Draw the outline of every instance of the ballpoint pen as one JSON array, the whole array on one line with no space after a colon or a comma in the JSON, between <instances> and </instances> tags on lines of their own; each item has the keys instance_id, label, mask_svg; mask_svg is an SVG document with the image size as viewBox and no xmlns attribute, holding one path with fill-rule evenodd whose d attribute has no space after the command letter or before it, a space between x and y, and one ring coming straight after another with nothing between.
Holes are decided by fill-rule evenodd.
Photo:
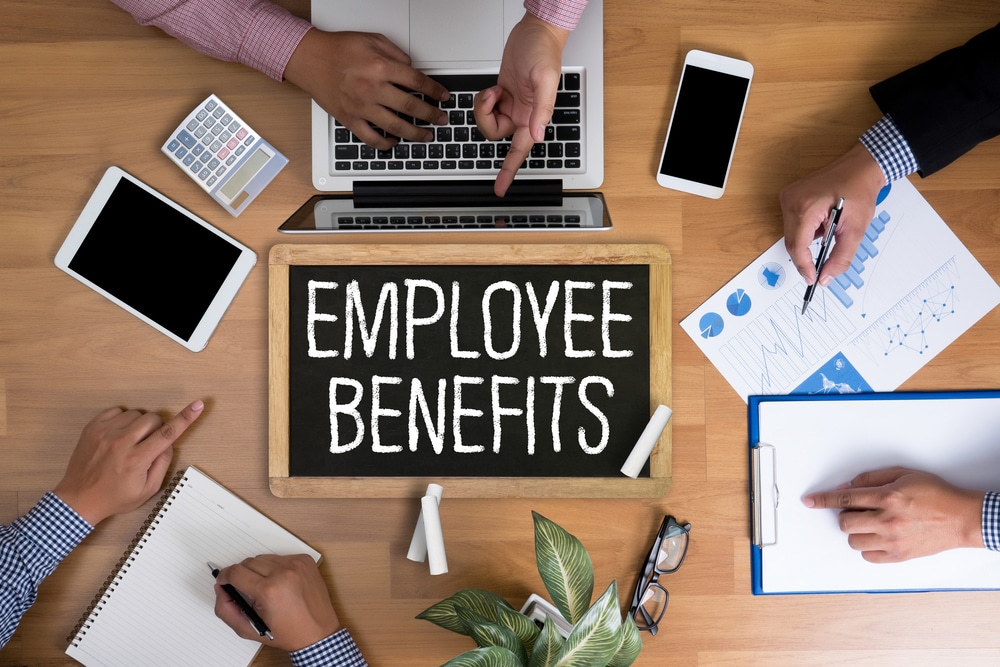
<instances>
[{"instance_id":1,"label":"ballpoint pen","mask_svg":"<svg viewBox=\"0 0 1000 667\"><path fill-rule=\"evenodd\" d=\"M242 597L235 587L228 583L221 586L226 592L240 608L249 621L253 628L260 636L264 636L273 641L274 637L266 624L254 610L250 604ZM217 578L220 571L210 563L206 563L212 572L213 577Z\"/></svg>"},{"instance_id":2,"label":"ballpoint pen","mask_svg":"<svg viewBox=\"0 0 1000 667\"><path fill-rule=\"evenodd\" d=\"M844 199L842 196L830 212L831 221L817 256L816 265L816 279L812 284L808 285L805 294L801 314L805 313L813 297L816 288L818 284L821 271L827 259L834 236L836 228L843 209Z\"/></svg>"}]
</instances>

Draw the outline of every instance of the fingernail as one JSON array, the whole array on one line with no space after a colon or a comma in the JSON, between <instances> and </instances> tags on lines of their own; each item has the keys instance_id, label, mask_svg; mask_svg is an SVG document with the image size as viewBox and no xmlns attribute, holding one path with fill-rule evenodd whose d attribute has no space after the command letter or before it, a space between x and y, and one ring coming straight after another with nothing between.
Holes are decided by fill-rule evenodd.
<instances>
[{"instance_id":1,"label":"fingernail","mask_svg":"<svg viewBox=\"0 0 1000 667\"><path fill-rule=\"evenodd\" d=\"M204 403L200 400L196 400L191 404L191 408L194 412L198 412L202 411L204 407Z\"/></svg>"},{"instance_id":2,"label":"fingernail","mask_svg":"<svg viewBox=\"0 0 1000 667\"><path fill-rule=\"evenodd\" d=\"M448 125L449 120L447 114L442 114L438 116L435 122L436 125L443 126Z\"/></svg>"},{"instance_id":3,"label":"fingernail","mask_svg":"<svg viewBox=\"0 0 1000 667\"><path fill-rule=\"evenodd\" d=\"M449 91L445 91L440 97L440 101L445 102L449 101L451 97L451 93Z\"/></svg>"},{"instance_id":4,"label":"fingernail","mask_svg":"<svg viewBox=\"0 0 1000 667\"><path fill-rule=\"evenodd\" d=\"M815 507L815 501L811 496L807 496L802 499L803 505L810 508Z\"/></svg>"},{"instance_id":5,"label":"fingernail","mask_svg":"<svg viewBox=\"0 0 1000 667\"><path fill-rule=\"evenodd\" d=\"M823 287L827 287L833 280L832 276L826 275L822 275L819 279L819 284Z\"/></svg>"}]
</instances>

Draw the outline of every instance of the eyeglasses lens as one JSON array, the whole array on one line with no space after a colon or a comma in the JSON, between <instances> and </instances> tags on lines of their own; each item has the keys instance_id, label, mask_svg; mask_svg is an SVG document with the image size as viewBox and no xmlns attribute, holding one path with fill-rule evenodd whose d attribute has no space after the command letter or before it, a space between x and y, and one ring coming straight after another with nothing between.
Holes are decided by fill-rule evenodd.
<instances>
[{"instance_id":1,"label":"eyeglasses lens","mask_svg":"<svg viewBox=\"0 0 1000 667\"><path fill-rule=\"evenodd\" d=\"M635 615L636 624L641 628L648 627L656 624L662 619L667 605L668 597L666 590L658 585L652 585L646 589Z\"/></svg>"},{"instance_id":2,"label":"eyeglasses lens","mask_svg":"<svg viewBox=\"0 0 1000 667\"><path fill-rule=\"evenodd\" d=\"M661 547L657 559L656 569L663 573L671 572L677 569L680 565L685 554L689 534L685 531L680 531L673 534L668 534L661 543Z\"/></svg>"}]
</instances>

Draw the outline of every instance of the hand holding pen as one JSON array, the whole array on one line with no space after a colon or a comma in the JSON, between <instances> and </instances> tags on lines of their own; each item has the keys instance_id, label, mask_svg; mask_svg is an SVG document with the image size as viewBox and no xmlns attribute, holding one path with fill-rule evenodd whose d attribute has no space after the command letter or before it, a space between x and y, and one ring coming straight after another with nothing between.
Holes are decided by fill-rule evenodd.
<instances>
[{"instance_id":1,"label":"hand holding pen","mask_svg":"<svg viewBox=\"0 0 1000 667\"><path fill-rule=\"evenodd\" d=\"M232 584L228 583L224 583L219 585L230 597L234 603L238 606L249 622L258 636L266 636L269 640L274 641L274 637L267 625L260 617L253 608L242 596ZM211 571L213 577L218 578L220 570L208 562L207 564Z\"/></svg>"},{"instance_id":2,"label":"hand holding pen","mask_svg":"<svg viewBox=\"0 0 1000 667\"><path fill-rule=\"evenodd\" d=\"M874 216L879 194L886 184L883 170L859 140L846 154L827 165L780 189L778 199L780 204L785 245L796 271L809 283L819 280L819 287L824 286L848 269ZM845 203L836 234L836 243L830 252L821 276L816 276L813 241L827 231L830 208L842 196Z\"/></svg>"},{"instance_id":3,"label":"hand holding pen","mask_svg":"<svg viewBox=\"0 0 1000 667\"><path fill-rule=\"evenodd\" d=\"M246 559L240 563L217 570L216 595L215 613L241 637L260 642L289 652L300 650L332 635L342 627L330 599L328 590L315 562L307 555L283 556L268 554ZM245 614L237 599L242 599L253 612Z\"/></svg>"},{"instance_id":4,"label":"hand holding pen","mask_svg":"<svg viewBox=\"0 0 1000 667\"><path fill-rule=\"evenodd\" d=\"M829 253L834 241L834 235L841 216L843 212L844 198L840 197L837 203L830 212L830 220L826 234L822 242L816 261L816 279L812 284L808 285L805 294L801 313L805 314L814 295L815 290L818 285L823 267L827 260Z\"/></svg>"}]
</instances>

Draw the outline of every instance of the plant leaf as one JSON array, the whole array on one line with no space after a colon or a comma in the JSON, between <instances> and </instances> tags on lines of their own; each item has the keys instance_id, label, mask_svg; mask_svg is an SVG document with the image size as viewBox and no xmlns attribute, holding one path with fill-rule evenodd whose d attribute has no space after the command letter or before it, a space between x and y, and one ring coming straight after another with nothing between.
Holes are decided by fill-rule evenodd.
<instances>
[{"instance_id":1,"label":"plant leaf","mask_svg":"<svg viewBox=\"0 0 1000 667\"><path fill-rule=\"evenodd\" d=\"M496 610L498 605L511 607L504 599L496 594L486 590L469 588L460 590L450 597L435 604L418 614L416 618L426 620L446 629L464 635L468 633L457 616L455 610L456 606L462 606L487 618L492 622L496 621Z\"/></svg>"},{"instance_id":2,"label":"plant leaf","mask_svg":"<svg viewBox=\"0 0 1000 667\"><path fill-rule=\"evenodd\" d=\"M642 643L641 634L632 616L627 616L621 627L619 634L619 647L612 659L606 667L629 667L633 663L640 653L642 649Z\"/></svg>"},{"instance_id":3,"label":"plant leaf","mask_svg":"<svg viewBox=\"0 0 1000 667\"><path fill-rule=\"evenodd\" d=\"M461 606L456 606L456 612L458 619L462 622L470 637L476 642L479 647L484 647L496 646L505 648L517 657L521 666L527 661L527 654L521 641L513 631L496 623L489 621L480 614L469 610Z\"/></svg>"},{"instance_id":4,"label":"plant leaf","mask_svg":"<svg viewBox=\"0 0 1000 667\"><path fill-rule=\"evenodd\" d=\"M613 580L610 586L578 622L566 640L564 645L552 667L584 667L605 666L617 652L619 645L619 633L621 625L621 613L619 608L617 586Z\"/></svg>"},{"instance_id":5,"label":"plant leaf","mask_svg":"<svg viewBox=\"0 0 1000 667\"><path fill-rule=\"evenodd\" d=\"M570 623L576 624L589 607L594 587L594 576L592 563L589 554L578 539L550 520L533 511L536 558L539 573L553 603Z\"/></svg>"},{"instance_id":6,"label":"plant leaf","mask_svg":"<svg viewBox=\"0 0 1000 667\"><path fill-rule=\"evenodd\" d=\"M535 642L528 667L551 667L554 663L563 646L563 640L555 624L549 621L547 617L542 629Z\"/></svg>"},{"instance_id":7,"label":"plant leaf","mask_svg":"<svg viewBox=\"0 0 1000 667\"><path fill-rule=\"evenodd\" d=\"M507 649L495 646L484 648L479 648L463 653L444 664L442 667L523 667L523 663L519 662L517 657Z\"/></svg>"},{"instance_id":8,"label":"plant leaf","mask_svg":"<svg viewBox=\"0 0 1000 667\"><path fill-rule=\"evenodd\" d=\"M526 616L503 605L497 605L497 623L502 626L512 631L519 639L524 647L526 653L530 654L540 631L535 622Z\"/></svg>"}]
</instances>

